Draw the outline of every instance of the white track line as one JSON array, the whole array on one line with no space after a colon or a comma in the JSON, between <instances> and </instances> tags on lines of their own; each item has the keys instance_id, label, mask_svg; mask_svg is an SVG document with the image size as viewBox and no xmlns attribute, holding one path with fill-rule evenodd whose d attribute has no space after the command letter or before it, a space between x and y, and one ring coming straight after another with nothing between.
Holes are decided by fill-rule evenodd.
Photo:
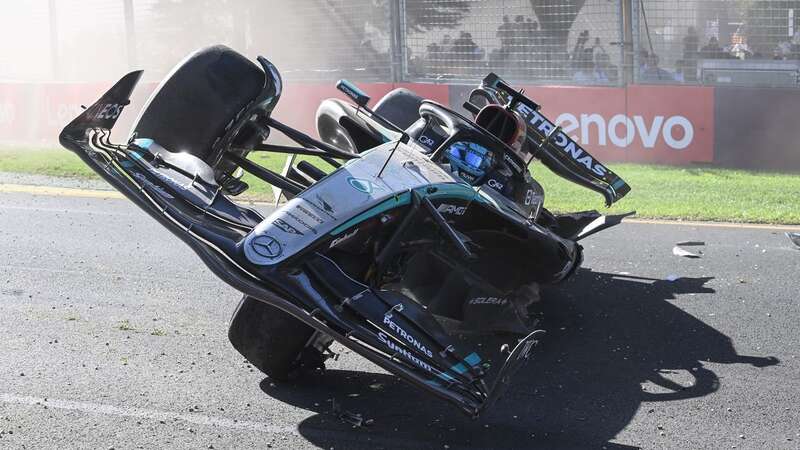
<instances>
[{"instance_id":1,"label":"white track line","mask_svg":"<svg viewBox=\"0 0 800 450\"><path fill-rule=\"evenodd\" d=\"M651 219L643 219L627 218L622 221L628 223L655 225L671 225L693 227L720 228L747 229L773 230L776 231L800 231L800 225L776 225L766 224L744 223L703 222L689 221L678 221Z\"/></svg>"},{"instance_id":2,"label":"white track line","mask_svg":"<svg viewBox=\"0 0 800 450\"><path fill-rule=\"evenodd\" d=\"M7 393L0 393L0 403L28 406L46 406L54 409L104 415L109 416L139 418L157 421L168 421L178 420L198 425L259 432L273 434L286 434L299 435L296 426L274 425L266 422L244 421L195 413L190 414L141 408L125 407L120 407L104 404L27 396L23 396Z\"/></svg>"}]
</instances>

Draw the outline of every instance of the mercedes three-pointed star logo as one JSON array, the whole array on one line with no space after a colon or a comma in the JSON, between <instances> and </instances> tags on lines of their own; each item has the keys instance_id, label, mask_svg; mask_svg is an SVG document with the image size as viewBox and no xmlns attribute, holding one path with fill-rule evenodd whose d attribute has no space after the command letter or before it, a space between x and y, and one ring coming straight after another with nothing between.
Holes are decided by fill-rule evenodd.
<instances>
[{"instance_id":1,"label":"mercedes three-pointed star logo","mask_svg":"<svg viewBox=\"0 0 800 450\"><path fill-rule=\"evenodd\" d=\"M251 242L252 249L259 255L269 259L273 259L279 257L282 253L283 250L281 245L273 236L263 235L254 238Z\"/></svg>"}]
</instances>

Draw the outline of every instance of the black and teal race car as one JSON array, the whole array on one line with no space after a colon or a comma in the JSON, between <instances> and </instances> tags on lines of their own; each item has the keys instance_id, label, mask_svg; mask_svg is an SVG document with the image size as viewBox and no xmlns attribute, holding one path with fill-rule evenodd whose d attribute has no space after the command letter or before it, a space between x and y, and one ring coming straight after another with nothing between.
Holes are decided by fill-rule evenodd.
<instances>
[{"instance_id":1,"label":"black and teal race car","mask_svg":"<svg viewBox=\"0 0 800 450\"><path fill-rule=\"evenodd\" d=\"M467 108L475 114L471 119L445 106L404 94L391 93L372 110L367 96L346 80L338 85L354 102L323 103L319 117L321 141L279 122L272 114L282 92L282 80L274 65L260 57L260 67L227 47L215 46L191 54L156 89L141 112L126 143L112 143L110 133L142 73L129 73L63 130L59 141L134 203L191 247L218 278L244 293L230 323L229 338L236 349L271 378L284 381L324 367L334 340L415 386L453 403L468 415L477 416L501 394L543 333L531 311L538 299L538 285L561 282L575 272L582 260L581 238L620 222L622 216L603 216L595 212L555 215L544 209L544 193L527 169L535 157L567 177L603 193L609 203L621 198L630 188L538 113L538 106L493 75L486 79ZM275 187L277 197L287 200L265 213L233 201L248 185L240 179L243 169ZM251 152L285 153L292 156L281 174L247 159ZM276 145L266 141L277 130L299 145ZM163 271L180 271L181 267L164 267ZM324 161L328 171L312 161Z\"/></svg>"}]
</instances>

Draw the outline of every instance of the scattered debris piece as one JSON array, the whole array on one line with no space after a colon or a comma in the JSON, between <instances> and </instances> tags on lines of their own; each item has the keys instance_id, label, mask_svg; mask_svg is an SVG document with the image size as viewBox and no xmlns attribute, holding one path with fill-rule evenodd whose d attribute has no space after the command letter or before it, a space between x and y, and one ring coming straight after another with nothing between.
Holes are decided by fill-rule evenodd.
<instances>
[{"instance_id":1,"label":"scattered debris piece","mask_svg":"<svg viewBox=\"0 0 800 450\"><path fill-rule=\"evenodd\" d=\"M355 427L360 427L364 424L364 420L361 414L353 413L349 411L343 411L339 413L339 418Z\"/></svg>"},{"instance_id":2,"label":"scattered debris piece","mask_svg":"<svg viewBox=\"0 0 800 450\"><path fill-rule=\"evenodd\" d=\"M800 248L800 233L794 232L785 232L786 235L793 244L799 248Z\"/></svg>"},{"instance_id":3,"label":"scattered debris piece","mask_svg":"<svg viewBox=\"0 0 800 450\"><path fill-rule=\"evenodd\" d=\"M122 331L136 331L135 327L132 326L127 319L120 321L116 326L116 328Z\"/></svg>"},{"instance_id":4,"label":"scattered debris piece","mask_svg":"<svg viewBox=\"0 0 800 450\"><path fill-rule=\"evenodd\" d=\"M331 399L332 405L332 413L344 422L348 423L354 427L352 428L358 428L364 426L370 426L374 423L374 419L364 419L361 414L351 412L346 410L342 410L338 404L336 403L335 399Z\"/></svg>"},{"instance_id":5,"label":"scattered debris piece","mask_svg":"<svg viewBox=\"0 0 800 450\"><path fill-rule=\"evenodd\" d=\"M677 275L673 275L668 275L665 279L666 281L673 282L681 278Z\"/></svg>"},{"instance_id":6,"label":"scattered debris piece","mask_svg":"<svg viewBox=\"0 0 800 450\"><path fill-rule=\"evenodd\" d=\"M701 257L699 253L694 253L684 249L678 246L674 246L672 250L673 255L683 257L689 258L696 259Z\"/></svg>"},{"instance_id":7,"label":"scattered debris piece","mask_svg":"<svg viewBox=\"0 0 800 450\"><path fill-rule=\"evenodd\" d=\"M702 241L683 241L675 244L672 251L673 255L682 257L693 258L693 259L700 258L703 253L702 251L692 252L687 250L681 247L688 246L704 246L706 242Z\"/></svg>"}]
</instances>

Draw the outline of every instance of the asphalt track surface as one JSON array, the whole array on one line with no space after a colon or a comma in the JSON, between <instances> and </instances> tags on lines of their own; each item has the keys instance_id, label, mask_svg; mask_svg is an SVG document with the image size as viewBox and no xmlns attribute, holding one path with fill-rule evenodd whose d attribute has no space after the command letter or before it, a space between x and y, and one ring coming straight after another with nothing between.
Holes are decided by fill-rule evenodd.
<instances>
[{"instance_id":1,"label":"asphalt track surface","mask_svg":"<svg viewBox=\"0 0 800 450\"><path fill-rule=\"evenodd\" d=\"M506 396L486 415L473 422L454 408L399 382L356 355L345 351L326 373L293 385L276 385L245 362L226 341L226 325L240 295L214 278L187 247L126 200L0 192L0 448L515 448L800 448L800 331L800 251L777 229L706 227L627 223L587 240L585 267L571 281L545 292L543 328L549 333ZM687 240L704 241L702 259L688 259L671 255L674 243ZM333 413L333 405L374 421L357 429Z\"/></svg>"}]
</instances>

